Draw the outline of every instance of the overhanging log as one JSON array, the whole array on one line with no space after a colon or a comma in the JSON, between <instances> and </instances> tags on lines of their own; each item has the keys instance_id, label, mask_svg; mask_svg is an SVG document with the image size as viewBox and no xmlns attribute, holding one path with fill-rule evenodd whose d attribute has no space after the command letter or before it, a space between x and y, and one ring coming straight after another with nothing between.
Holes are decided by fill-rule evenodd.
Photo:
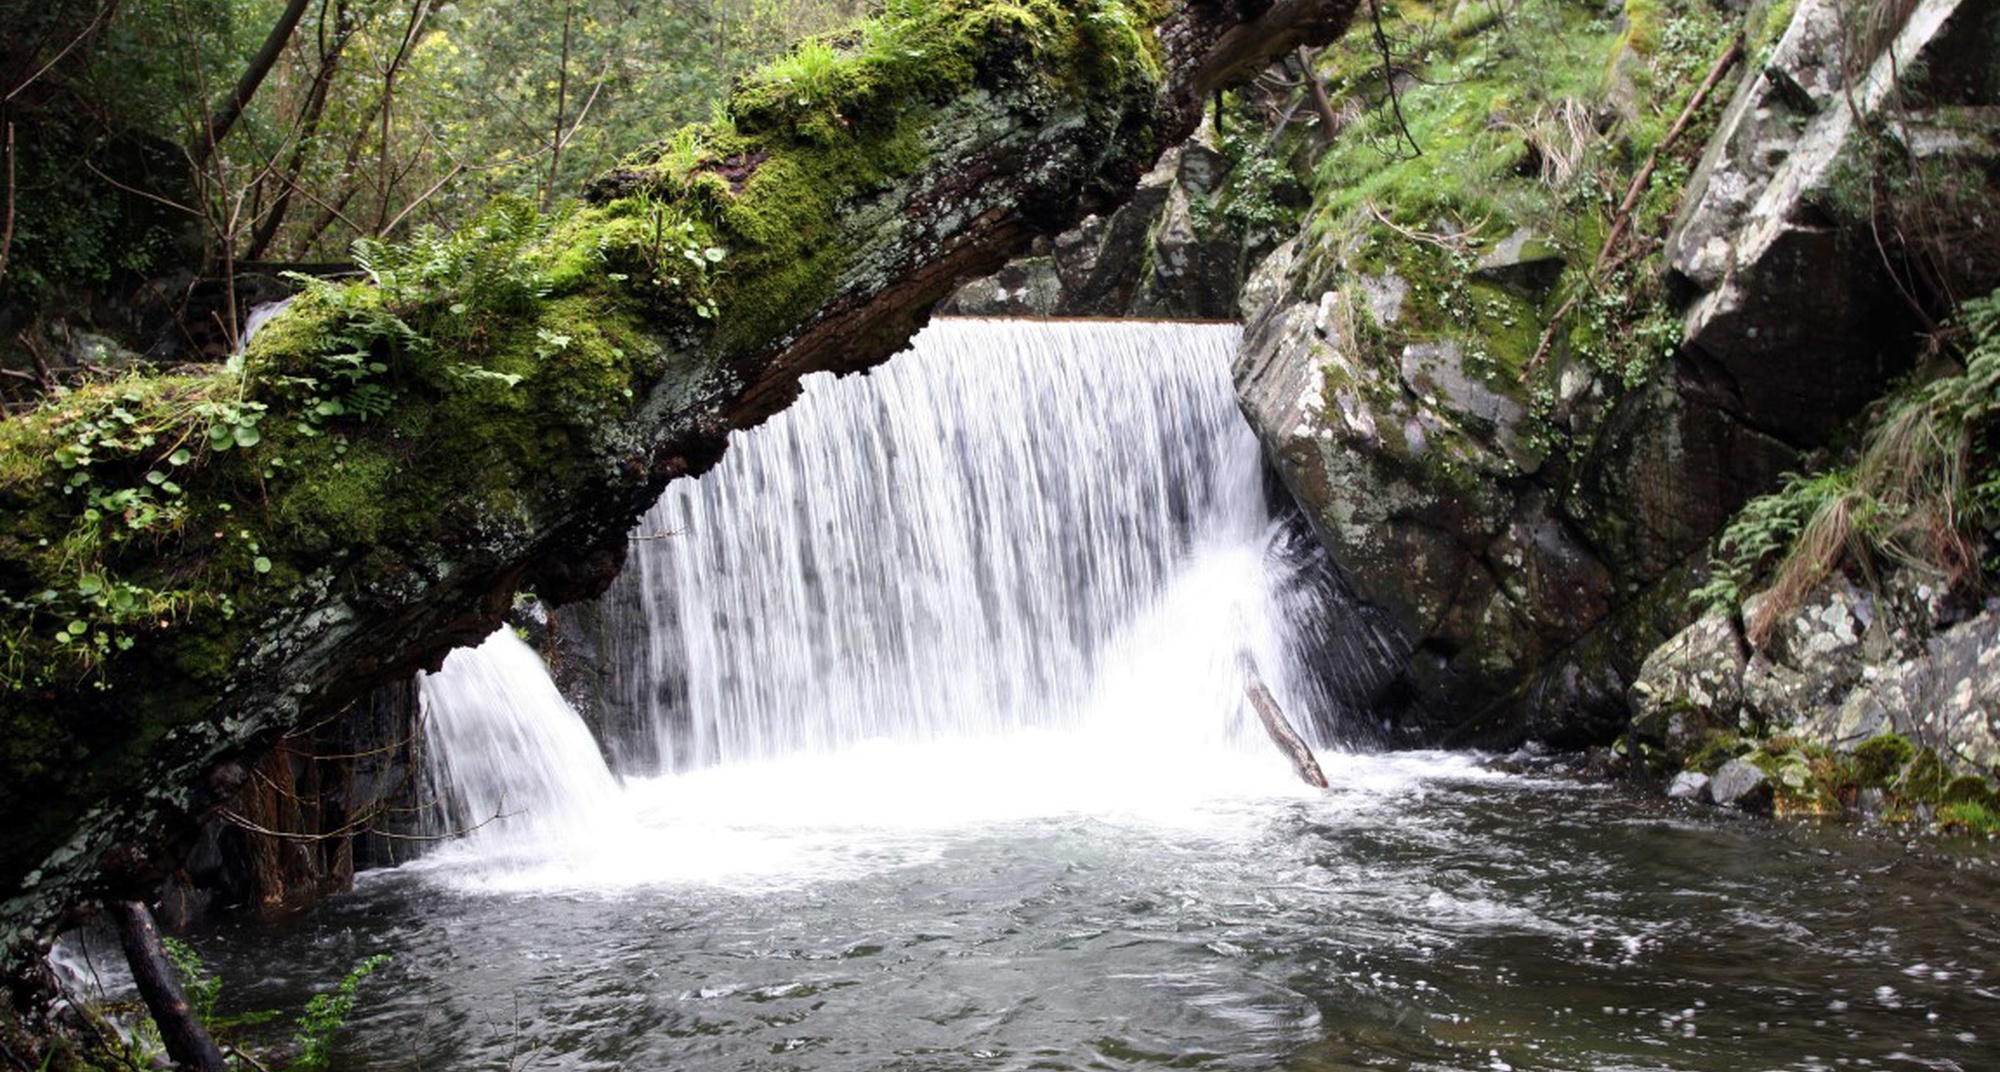
<instances>
[{"instance_id":1,"label":"overhanging log","mask_svg":"<svg viewBox=\"0 0 2000 1072\"><path fill-rule=\"evenodd\" d=\"M0 811L17 819L0 837L0 930L13 957L34 953L64 908L157 874L193 821L241 783L245 761L283 732L488 634L522 588L558 601L599 592L622 563L626 532L670 480L711 467L730 432L788 405L805 373L865 369L899 349L953 286L1124 198L1161 151L1191 132L1206 94L1302 44L1328 43L1344 29L1356 0L1206 0L1171 6L1119 0L943 0L837 44L841 61L821 85L751 75L734 88L726 124L698 129L596 182L589 202L549 219L496 208L465 242L374 253L375 285L319 286L267 329L240 369L90 388L0 425L0 717Z\"/></svg>"}]
</instances>

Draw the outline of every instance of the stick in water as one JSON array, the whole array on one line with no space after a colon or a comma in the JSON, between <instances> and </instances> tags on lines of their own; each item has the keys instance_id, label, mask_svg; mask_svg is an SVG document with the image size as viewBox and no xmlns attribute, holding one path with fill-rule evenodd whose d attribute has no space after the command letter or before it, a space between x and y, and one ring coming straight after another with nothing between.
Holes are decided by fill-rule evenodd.
<instances>
[{"instance_id":1,"label":"stick in water","mask_svg":"<svg viewBox=\"0 0 2000 1072\"><path fill-rule=\"evenodd\" d=\"M1329 784L1309 747L1287 721L1279 705L1262 681L1255 662L1249 653L1241 652L1237 661L1244 676L1246 693L1272 741L1287 755L1300 778L1309 785L1319 788L1328 788Z\"/></svg>"}]
</instances>

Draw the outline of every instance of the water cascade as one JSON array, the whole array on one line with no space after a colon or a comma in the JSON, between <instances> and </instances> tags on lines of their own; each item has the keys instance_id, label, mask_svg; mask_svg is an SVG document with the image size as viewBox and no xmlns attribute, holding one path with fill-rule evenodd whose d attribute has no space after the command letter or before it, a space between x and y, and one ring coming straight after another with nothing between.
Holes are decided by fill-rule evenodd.
<instances>
[{"instance_id":1,"label":"water cascade","mask_svg":"<svg viewBox=\"0 0 2000 1072\"><path fill-rule=\"evenodd\" d=\"M437 834L477 834L487 845L505 839L545 842L558 839L615 811L616 786L589 731L557 689L538 655L510 629L502 628L476 649L454 651L437 673L421 676L421 700L426 737L424 756L428 780L440 805L431 825Z\"/></svg>"},{"instance_id":2,"label":"water cascade","mask_svg":"<svg viewBox=\"0 0 2000 1072\"><path fill-rule=\"evenodd\" d=\"M1326 715L1328 699L1287 668L1293 627L1326 609L1281 606L1286 581L1301 572L1265 502L1257 444L1236 409L1226 371L1239 331L1228 325L942 321L930 326L911 353L866 377L815 383L795 408L740 441L713 475L672 487L639 528L629 569L611 598L610 662L639 671L621 678L627 733L615 746L630 768L671 770L836 749L872 739L911 740L1081 725L1127 713L1162 733L1181 715L1185 732L1224 732L1243 692L1231 662L1238 648L1251 651L1300 714ZM1362 675L1371 638L1360 633Z\"/></svg>"},{"instance_id":3,"label":"water cascade","mask_svg":"<svg viewBox=\"0 0 2000 1072\"><path fill-rule=\"evenodd\" d=\"M1258 446L1235 408L1226 373L1239 330L1229 325L941 321L922 334L913 352L864 378L817 377L796 406L739 440L712 474L673 486L634 531L631 565L602 606L602 659L616 677L602 744L628 782L622 792L532 651L505 630L424 682L432 777L454 828L477 832L458 852L494 881L533 883L513 854L538 841L574 881L644 882L686 874L656 861L760 872L824 855L786 834L774 849L767 836L839 814L844 823L902 822L906 814L983 820L1184 802L1192 785L1285 786L1292 776L1246 704L1245 666L1261 674L1300 727L1326 746L1373 679L1382 642L1352 616L1331 628L1315 565L1267 505ZM767 818L748 846L715 846L716 813ZM636 871L617 829L642 829L673 844ZM1346 668L1346 676L1297 672L1312 662Z\"/></svg>"},{"instance_id":4,"label":"water cascade","mask_svg":"<svg viewBox=\"0 0 2000 1072\"><path fill-rule=\"evenodd\" d=\"M294 1007L373 951L396 959L370 980L332 1072L366 1069L815 1069L1328 1069L1706 1072L1995 1067L1998 1022L2000 874L1986 850L1924 852L1839 829L1742 823L1557 777L1498 772L1469 754L1346 750L1340 738L1364 730L1381 642L1324 590L1264 507L1257 453L1230 404L1224 371L1233 329L1176 325L942 323L875 375L809 384L803 403L742 438L710 476L677 485L635 532L632 566L605 602L563 625L605 659L609 696L592 704L595 742L525 644L505 630L423 682L430 761L458 826L478 827L406 866L374 872L312 920L216 935L203 948L248 1008ZM1246 651L1300 727L1316 735L1332 789L1306 789L1248 713L1236 658Z\"/></svg>"}]
</instances>

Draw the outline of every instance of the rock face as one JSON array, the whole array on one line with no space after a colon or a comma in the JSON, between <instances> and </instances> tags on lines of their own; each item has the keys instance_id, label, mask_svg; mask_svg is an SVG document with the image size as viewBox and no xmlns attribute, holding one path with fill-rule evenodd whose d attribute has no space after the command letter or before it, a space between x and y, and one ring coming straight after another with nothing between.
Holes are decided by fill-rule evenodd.
<instances>
[{"instance_id":1,"label":"rock face","mask_svg":"<svg viewBox=\"0 0 2000 1072\"><path fill-rule=\"evenodd\" d=\"M1265 236L1199 217L1193 207L1221 197L1233 162L1213 147L1213 129L1204 127L1190 140L1166 152L1139 184L1130 200L1108 215L1088 215L1077 228L1037 242L1030 256L1014 260L993 275L967 283L937 308L939 315L1059 317L1159 317L1193 319L1234 319L1247 261Z\"/></svg>"},{"instance_id":2,"label":"rock face","mask_svg":"<svg viewBox=\"0 0 2000 1072\"><path fill-rule=\"evenodd\" d=\"M1393 204L1322 217L1314 232L1273 254L1246 289L1247 340L1235 373L1244 408L1284 479L1361 595L1402 628L1412 650L1411 678L1461 718L1459 740L1506 743L1533 736L1568 745L1608 741L1627 723L1626 693L1648 651L1675 631L1689 572L1735 509L1823 444L1914 359L1921 293L1982 294L2000 280L1990 241L1951 257L1949 236L1977 235L2000 190L1996 15L1990 4L1925 0L1873 39L1847 33L1837 0L1800 0L1764 64L1741 72L1658 257L1675 318L1627 322L1613 331L1662 341L1609 364L1592 320L1562 316L1603 297L1594 275L1628 256L1560 232L1567 207L1494 216L1395 216ZM1900 168L1946 183L1937 237L1880 238ZM1727 694L1729 643L1710 628L1675 641L1716 652L1713 688ZM1671 723L1680 713L1649 709L1642 717Z\"/></svg>"},{"instance_id":3,"label":"rock face","mask_svg":"<svg viewBox=\"0 0 2000 1072\"><path fill-rule=\"evenodd\" d=\"M382 260L376 286L330 287L300 302L262 334L226 391L206 381L120 385L139 399L88 391L0 428L0 603L12 649L0 713L10 733L0 756L0 810L26 818L0 840L0 932L13 958L28 958L66 906L116 890L138 893L160 876L203 813L235 793L252 758L287 731L490 632L522 586L559 600L598 591L617 566L626 531L668 480L711 466L732 427L750 426L789 402L808 371L853 371L886 358L963 278L990 271L1034 239L1111 209L1165 147L1189 134L1208 95L1277 55L1340 33L1353 0L1281 0L1079 11L1052 2L908 13L929 52L848 56L819 101L753 78L737 84L729 127L710 129L693 166L666 156L603 177L592 204L553 222L502 207L481 223L484 255L450 261L482 287L424 287ZM172 421L175 391L261 406L201 410L206 448L174 463L176 507L190 520L158 541L114 544L98 572L77 578L56 546L94 519L59 491L80 470L107 493L144 477L151 455L97 431L143 401ZM299 386L345 382L345 402L381 407L368 422ZM461 257L445 245L399 256Z\"/></svg>"},{"instance_id":4,"label":"rock face","mask_svg":"<svg viewBox=\"0 0 2000 1072\"><path fill-rule=\"evenodd\" d=\"M1716 614L1700 619L1651 655L1633 688L1633 735L1682 761L1715 734L1739 734L1747 738L1783 736L1849 753L1866 742L1890 733L1934 752L1958 774L2000 777L2000 602L1970 612L1955 607L1931 586L1898 576L1881 595L1842 579L1821 586L1781 620L1761 647L1753 648L1736 622Z\"/></svg>"},{"instance_id":5,"label":"rock face","mask_svg":"<svg viewBox=\"0 0 2000 1072\"><path fill-rule=\"evenodd\" d=\"M1899 251L1886 250L1862 227L1871 213L1870 164L1896 138L1901 168L1994 168L1994 116L1966 113L2000 105L1992 90L1994 20L1989 5L1963 0L1922 0L1877 53L1856 54L1852 13L1836 0L1803 0L1764 69L1740 88L1693 183L1681 221L1669 239L1668 256L1675 279L1696 295L1685 316L1684 348L1714 381L1715 399L1731 416L1766 435L1792 443L1820 441L1878 393L1885 376L1906 365L1913 323ZM1949 274L1962 284L1993 280L1993 264L1954 265ZM1908 75L1935 63L1952 73ZM1987 59L1971 66L1964 61L1984 50Z\"/></svg>"}]
</instances>

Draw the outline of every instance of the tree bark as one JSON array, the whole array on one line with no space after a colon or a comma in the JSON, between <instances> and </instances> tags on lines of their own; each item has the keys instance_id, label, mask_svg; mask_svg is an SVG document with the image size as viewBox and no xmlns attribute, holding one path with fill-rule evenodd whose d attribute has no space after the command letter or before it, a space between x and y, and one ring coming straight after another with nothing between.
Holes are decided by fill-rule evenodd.
<instances>
[{"instance_id":1,"label":"tree bark","mask_svg":"<svg viewBox=\"0 0 2000 1072\"><path fill-rule=\"evenodd\" d=\"M224 1057L194 1012L166 953L148 907L140 901L113 901L106 906L114 917L126 957L141 995L158 1028L172 1061L185 1072L227 1072Z\"/></svg>"},{"instance_id":2,"label":"tree bark","mask_svg":"<svg viewBox=\"0 0 2000 1072\"><path fill-rule=\"evenodd\" d=\"M1245 680L1246 694L1267 733L1280 751L1286 755L1301 780L1315 788L1328 788L1329 784L1310 748L1288 722L1280 706L1264 684L1254 659L1246 652L1239 654L1238 663Z\"/></svg>"},{"instance_id":3,"label":"tree bark","mask_svg":"<svg viewBox=\"0 0 2000 1072\"><path fill-rule=\"evenodd\" d=\"M189 151L198 166L205 164L219 143L226 137L281 56L312 0L291 0L228 97L204 125Z\"/></svg>"}]
</instances>

